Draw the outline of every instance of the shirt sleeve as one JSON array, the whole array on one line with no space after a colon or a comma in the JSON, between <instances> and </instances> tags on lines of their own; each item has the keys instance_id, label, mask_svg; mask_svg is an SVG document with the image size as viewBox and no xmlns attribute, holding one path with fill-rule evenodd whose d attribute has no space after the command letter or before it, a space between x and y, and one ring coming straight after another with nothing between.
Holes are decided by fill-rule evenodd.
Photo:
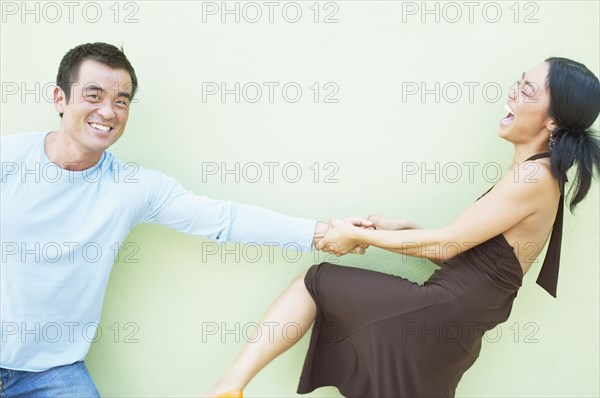
<instances>
[{"instance_id":1,"label":"shirt sleeve","mask_svg":"<svg viewBox=\"0 0 600 398\"><path fill-rule=\"evenodd\" d=\"M316 225L316 221L286 215L252 205L214 199L204 196L197 195L183 188L178 181L160 172L154 171L152 182L148 190L146 201L146 210L140 223L149 223L163 225L187 234L203 236L221 242L234 242L276 245L295 248L301 251L310 251L314 232Z\"/></svg>"}]
</instances>

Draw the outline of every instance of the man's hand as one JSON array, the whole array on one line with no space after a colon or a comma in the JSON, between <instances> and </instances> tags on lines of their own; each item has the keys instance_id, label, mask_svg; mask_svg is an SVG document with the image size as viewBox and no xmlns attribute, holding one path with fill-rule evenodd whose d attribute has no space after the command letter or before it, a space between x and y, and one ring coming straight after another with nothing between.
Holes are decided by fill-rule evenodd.
<instances>
[{"instance_id":1,"label":"man's hand","mask_svg":"<svg viewBox=\"0 0 600 398\"><path fill-rule=\"evenodd\" d=\"M319 244L327 235L331 230L332 227L331 222L329 224L318 222L315 231L313 238L313 243L316 249L332 253L334 253L338 256L342 254L337 254L335 250L324 250L324 246ZM367 219L363 217L349 217L342 221L344 221L354 226L359 227L370 229L374 229L373 223ZM343 254L347 253L360 254L364 254L369 245L364 244L360 244L356 245L352 248L353 249Z\"/></svg>"},{"instance_id":2,"label":"man's hand","mask_svg":"<svg viewBox=\"0 0 600 398\"><path fill-rule=\"evenodd\" d=\"M368 246L360 244L354 236L354 232L359 228L372 228L372 223L365 219L360 217L351 217L344 220L331 220L329 224L330 228L325 237L318 242L316 246L317 249L340 256L349 253L363 254Z\"/></svg>"},{"instance_id":3,"label":"man's hand","mask_svg":"<svg viewBox=\"0 0 600 398\"><path fill-rule=\"evenodd\" d=\"M317 222L313 236L313 240L312 241L313 245L317 245L315 244L322 239L326 235L330 228L330 225L326 223L322 222Z\"/></svg>"}]
</instances>

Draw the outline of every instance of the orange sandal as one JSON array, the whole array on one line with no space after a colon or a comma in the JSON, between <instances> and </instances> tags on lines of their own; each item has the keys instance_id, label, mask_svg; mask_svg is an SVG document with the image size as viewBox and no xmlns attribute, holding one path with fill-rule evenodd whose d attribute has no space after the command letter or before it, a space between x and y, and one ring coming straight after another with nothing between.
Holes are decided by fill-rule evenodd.
<instances>
[{"instance_id":1,"label":"orange sandal","mask_svg":"<svg viewBox=\"0 0 600 398\"><path fill-rule=\"evenodd\" d=\"M236 390L234 391L230 391L220 395L216 398L243 398L243 395L242 390Z\"/></svg>"}]
</instances>

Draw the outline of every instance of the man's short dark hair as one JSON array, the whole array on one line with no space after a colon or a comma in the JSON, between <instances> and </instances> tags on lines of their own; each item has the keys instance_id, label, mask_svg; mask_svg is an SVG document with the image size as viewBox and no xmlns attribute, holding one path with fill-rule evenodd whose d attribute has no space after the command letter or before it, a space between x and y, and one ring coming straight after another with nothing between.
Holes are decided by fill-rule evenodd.
<instances>
[{"instance_id":1,"label":"man's short dark hair","mask_svg":"<svg viewBox=\"0 0 600 398\"><path fill-rule=\"evenodd\" d=\"M77 81L80 66L84 60L91 60L105 65L113 69L124 69L130 74L132 85L131 96L132 100L138 88L138 83L134 68L126 57L122 49L110 44L99 42L79 45L67 52L62 59L59 68L57 76L57 85L64 91L67 102L69 101L73 83Z\"/></svg>"}]
</instances>

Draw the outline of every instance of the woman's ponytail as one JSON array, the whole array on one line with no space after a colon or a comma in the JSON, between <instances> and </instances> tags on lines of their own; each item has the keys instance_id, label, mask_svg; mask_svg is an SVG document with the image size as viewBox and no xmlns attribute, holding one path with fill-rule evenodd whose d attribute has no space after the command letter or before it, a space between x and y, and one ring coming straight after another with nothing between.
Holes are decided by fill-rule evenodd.
<instances>
[{"instance_id":1,"label":"woman's ponytail","mask_svg":"<svg viewBox=\"0 0 600 398\"><path fill-rule=\"evenodd\" d=\"M575 129L568 129L560 127L554 130L551 135L551 168L554 175L558 178L561 190L567 180L567 171L575 164L577 165L576 172L574 179L571 183L569 190L570 201L569 206L571 212L573 212L577 204L581 202L587 194L590 188L595 169L596 173L600 173L600 141L594 137L591 130Z\"/></svg>"},{"instance_id":2,"label":"woman's ponytail","mask_svg":"<svg viewBox=\"0 0 600 398\"><path fill-rule=\"evenodd\" d=\"M548 113L557 126L550 135L549 148L551 152L551 168L553 173L559 181L562 190L567 179L567 172L573 165L577 164L577 171L569 189L570 202L569 207L572 213L577 205L583 200L589 191L595 172L600 174L600 141L593 133L591 127L598 117L600 110L600 83L597 77L583 64L564 58L553 57L546 60L550 65L546 83L550 93L550 104Z\"/></svg>"}]
</instances>

